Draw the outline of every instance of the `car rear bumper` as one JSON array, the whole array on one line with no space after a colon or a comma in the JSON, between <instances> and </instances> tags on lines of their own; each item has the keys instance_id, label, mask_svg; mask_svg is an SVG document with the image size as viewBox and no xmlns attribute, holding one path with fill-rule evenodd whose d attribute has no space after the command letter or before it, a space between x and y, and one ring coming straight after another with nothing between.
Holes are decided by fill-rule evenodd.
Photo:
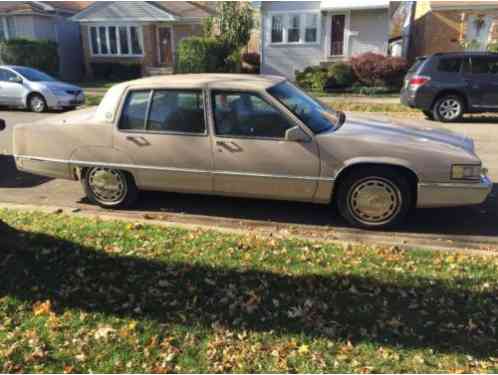
<instances>
[{"instance_id":1,"label":"car rear bumper","mask_svg":"<svg viewBox=\"0 0 498 375\"><path fill-rule=\"evenodd\" d=\"M416 91L406 90L408 89L403 88L401 92L400 99L402 104L409 107L427 111L431 110L433 99L432 95L428 93L424 92L424 88L420 88Z\"/></svg>"},{"instance_id":2,"label":"car rear bumper","mask_svg":"<svg viewBox=\"0 0 498 375\"><path fill-rule=\"evenodd\" d=\"M418 183L418 194L417 207L421 208L436 207L453 207L480 204L484 202L492 190L493 186L493 182L486 176L482 176L480 182L476 183Z\"/></svg>"}]
</instances>

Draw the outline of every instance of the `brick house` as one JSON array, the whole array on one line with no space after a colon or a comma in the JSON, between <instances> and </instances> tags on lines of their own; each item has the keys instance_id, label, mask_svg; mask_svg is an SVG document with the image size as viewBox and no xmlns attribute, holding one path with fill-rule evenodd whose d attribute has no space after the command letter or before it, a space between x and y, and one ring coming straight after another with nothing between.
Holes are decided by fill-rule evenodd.
<instances>
[{"instance_id":1,"label":"brick house","mask_svg":"<svg viewBox=\"0 0 498 375\"><path fill-rule=\"evenodd\" d=\"M470 50L485 51L490 43L498 43L498 1L417 1L415 14L413 22L412 40L409 57L413 58L438 52L446 52Z\"/></svg>"},{"instance_id":2,"label":"brick house","mask_svg":"<svg viewBox=\"0 0 498 375\"><path fill-rule=\"evenodd\" d=\"M80 23L84 56L85 69L88 76L93 76L92 63L111 62L128 64L133 63L141 64L142 75L167 74L172 72L175 56L175 49L182 38L202 34L202 21L207 17L214 14L214 6L206 2L182 1L160 1L156 2L148 1L109 1L95 3L73 17L73 20Z\"/></svg>"}]
</instances>

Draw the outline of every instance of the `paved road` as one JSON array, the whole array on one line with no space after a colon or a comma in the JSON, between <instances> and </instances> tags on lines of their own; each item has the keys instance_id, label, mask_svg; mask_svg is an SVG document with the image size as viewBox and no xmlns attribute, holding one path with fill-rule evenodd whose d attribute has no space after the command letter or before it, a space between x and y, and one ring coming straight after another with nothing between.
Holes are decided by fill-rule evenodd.
<instances>
[{"instance_id":1,"label":"paved road","mask_svg":"<svg viewBox=\"0 0 498 375\"><path fill-rule=\"evenodd\" d=\"M136 210L124 212L133 215L153 215L157 218L182 222L216 224L232 226L259 226L272 225L280 229L285 228L302 233L317 231L329 234L335 232L348 232L350 238L364 239L370 234L349 228L331 207L300 203L296 203L165 193L148 192L142 194L140 202ZM398 232L389 236L403 236L409 240L416 238L426 238L430 241L443 241L449 243L454 241L479 243L481 248L498 248L498 185L495 184L493 193L486 203L480 206L460 208L418 210ZM18 172L11 157L0 156L0 202L23 204L78 208L87 211L103 212L87 202L78 182L48 179ZM498 182L498 118L490 122L479 118L463 124L443 125L448 128L463 132L475 138L478 153L490 170L490 176ZM36 115L19 111L0 111L0 118L5 118L9 125L48 115ZM412 119L403 121L417 121L428 126L441 126L441 124L418 119Z\"/></svg>"}]
</instances>

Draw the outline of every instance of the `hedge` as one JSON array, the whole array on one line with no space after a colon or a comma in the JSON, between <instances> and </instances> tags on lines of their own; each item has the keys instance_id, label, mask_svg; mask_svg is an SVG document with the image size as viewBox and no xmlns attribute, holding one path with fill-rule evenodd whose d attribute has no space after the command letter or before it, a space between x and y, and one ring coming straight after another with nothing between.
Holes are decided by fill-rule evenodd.
<instances>
[{"instance_id":1,"label":"hedge","mask_svg":"<svg viewBox=\"0 0 498 375\"><path fill-rule=\"evenodd\" d=\"M130 80L142 77L142 71L140 63L128 63L106 62L94 62L96 63L91 63L91 67L94 79L99 80L122 81Z\"/></svg>"},{"instance_id":2,"label":"hedge","mask_svg":"<svg viewBox=\"0 0 498 375\"><path fill-rule=\"evenodd\" d=\"M214 38L198 37L189 37L181 40L177 48L176 55L175 73L209 73L228 72L233 71L233 64L229 63L228 59L232 51L226 44L221 41Z\"/></svg>"},{"instance_id":3,"label":"hedge","mask_svg":"<svg viewBox=\"0 0 498 375\"><path fill-rule=\"evenodd\" d=\"M0 63L8 65L17 65L31 67L56 76L59 74L59 60L57 43L46 40L33 40L17 38L0 42Z\"/></svg>"}]
</instances>

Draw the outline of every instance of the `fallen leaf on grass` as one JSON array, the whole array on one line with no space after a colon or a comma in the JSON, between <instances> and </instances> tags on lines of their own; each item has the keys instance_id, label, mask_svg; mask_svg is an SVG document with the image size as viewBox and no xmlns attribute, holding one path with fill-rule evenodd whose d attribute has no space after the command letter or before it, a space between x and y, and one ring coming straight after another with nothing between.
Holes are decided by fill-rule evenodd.
<instances>
[{"instance_id":1,"label":"fallen leaf on grass","mask_svg":"<svg viewBox=\"0 0 498 375\"><path fill-rule=\"evenodd\" d=\"M35 316L46 315L50 315L52 312L51 307L51 303L48 299L47 301L41 302L36 302L33 306L33 312Z\"/></svg>"},{"instance_id":2,"label":"fallen leaf on grass","mask_svg":"<svg viewBox=\"0 0 498 375\"><path fill-rule=\"evenodd\" d=\"M109 336L115 332L115 329L109 326L100 326L95 332L94 334L94 338L97 340L105 339L104 340L108 339Z\"/></svg>"}]
</instances>

